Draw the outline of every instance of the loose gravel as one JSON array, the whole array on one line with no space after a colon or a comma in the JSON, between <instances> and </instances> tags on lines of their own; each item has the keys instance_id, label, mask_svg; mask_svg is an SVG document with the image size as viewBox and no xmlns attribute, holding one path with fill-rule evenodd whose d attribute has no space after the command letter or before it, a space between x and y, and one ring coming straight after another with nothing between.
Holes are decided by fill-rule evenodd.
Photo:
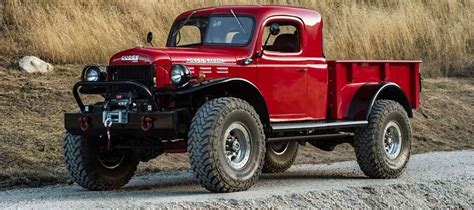
<instances>
[{"instance_id":1,"label":"loose gravel","mask_svg":"<svg viewBox=\"0 0 474 210\"><path fill-rule=\"evenodd\" d=\"M59 185L40 188L35 188L0 191L0 208L138 208L142 207L149 208L213 208L234 207L243 208L247 207L270 208L313 207L367 208L408 207L451 207L474 208L474 150L464 151L427 153L412 156L404 175L397 179L386 180L380 179L369 179L364 176L354 161L317 165L294 165L288 172L262 176L256 186L245 192L218 194L208 192L201 188L190 171L182 171L162 173L134 178L123 190L108 192L89 192L76 185Z\"/></svg>"}]
</instances>

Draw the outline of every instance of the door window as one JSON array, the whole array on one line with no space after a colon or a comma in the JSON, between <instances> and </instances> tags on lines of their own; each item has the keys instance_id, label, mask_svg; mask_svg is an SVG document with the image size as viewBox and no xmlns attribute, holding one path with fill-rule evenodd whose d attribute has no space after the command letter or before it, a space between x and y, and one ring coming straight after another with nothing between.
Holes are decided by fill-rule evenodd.
<instances>
[{"instance_id":1,"label":"door window","mask_svg":"<svg viewBox=\"0 0 474 210\"><path fill-rule=\"evenodd\" d=\"M300 32L297 26L293 24L289 23L278 23L280 27L280 33L276 35L270 35L270 23L265 28L263 34L263 39L262 46L265 51L279 52L290 53L294 53L299 52L301 48L300 45Z\"/></svg>"}]
</instances>

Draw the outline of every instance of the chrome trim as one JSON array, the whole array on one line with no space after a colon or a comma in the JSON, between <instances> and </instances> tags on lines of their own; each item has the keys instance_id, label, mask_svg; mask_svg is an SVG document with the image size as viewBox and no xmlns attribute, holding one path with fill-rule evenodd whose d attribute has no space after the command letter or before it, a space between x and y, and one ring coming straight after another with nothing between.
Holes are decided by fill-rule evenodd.
<instances>
[{"instance_id":1,"label":"chrome trim","mask_svg":"<svg viewBox=\"0 0 474 210\"><path fill-rule=\"evenodd\" d=\"M373 107L377 99L382 91L386 88L392 86L394 86L400 89L401 89L399 85L395 83L391 82L386 82L388 83L384 83L377 91L371 100L370 106L369 107L369 111L368 109L366 119L368 119L372 110Z\"/></svg>"},{"instance_id":2,"label":"chrome trim","mask_svg":"<svg viewBox=\"0 0 474 210\"><path fill-rule=\"evenodd\" d=\"M124 109L119 109L117 110L109 111L105 111L102 113L103 117L102 116L104 125L106 121L106 120L110 118L112 120L111 122L115 124L128 124L128 112Z\"/></svg>"},{"instance_id":3,"label":"chrome trim","mask_svg":"<svg viewBox=\"0 0 474 210\"><path fill-rule=\"evenodd\" d=\"M343 138L353 138L354 136L353 134L343 133L337 133L335 134L321 134L311 135L282 137L269 137L267 140L268 143L275 142L285 142L304 141L327 140L336 140L340 141L345 139Z\"/></svg>"},{"instance_id":4,"label":"chrome trim","mask_svg":"<svg viewBox=\"0 0 474 210\"><path fill-rule=\"evenodd\" d=\"M346 122L339 122L319 123L296 123L281 125L272 125L272 130L275 131L298 130L311 129L327 129L331 128L350 127L357 127L364 126L368 124L368 121L348 121Z\"/></svg>"}]
</instances>

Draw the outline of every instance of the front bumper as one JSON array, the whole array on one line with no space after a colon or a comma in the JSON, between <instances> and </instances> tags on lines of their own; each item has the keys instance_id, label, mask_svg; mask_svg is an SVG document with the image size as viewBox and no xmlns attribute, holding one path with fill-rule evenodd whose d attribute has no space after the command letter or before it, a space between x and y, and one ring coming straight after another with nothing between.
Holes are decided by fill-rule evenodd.
<instances>
[{"instance_id":1,"label":"front bumper","mask_svg":"<svg viewBox=\"0 0 474 210\"><path fill-rule=\"evenodd\" d=\"M184 138L191 120L190 117L189 109L185 108L180 108L164 111L160 111L153 95L149 88L142 84L134 81L116 81L90 82L82 81L75 84L73 88L73 95L81 111L80 113L66 113L64 117L65 129L70 133L76 135L95 135L106 134L106 129L104 125L103 110L97 110L93 108L87 111L79 93L88 94L102 94L106 96L115 96L120 91L116 87L122 87L136 94L140 94L151 108L145 111L140 109L133 111L126 111L126 123L113 123L110 128L111 135L117 134L121 136L138 137L143 136L147 136L155 138Z\"/></svg>"},{"instance_id":2,"label":"front bumper","mask_svg":"<svg viewBox=\"0 0 474 210\"><path fill-rule=\"evenodd\" d=\"M187 126L189 123L189 113L188 109L174 109L176 110L142 113L128 112L128 123L124 124L112 124L111 129L111 134L118 134L122 136L150 136L162 138L181 138L186 132ZM106 133L106 129L104 126L102 112L97 112L93 113L65 113L65 129L70 133L76 135L98 135ZM148 124L147 129L143 129L146 122L142 121L147 118L152 119L152 122Z\"/></svg>"}]
</instances>

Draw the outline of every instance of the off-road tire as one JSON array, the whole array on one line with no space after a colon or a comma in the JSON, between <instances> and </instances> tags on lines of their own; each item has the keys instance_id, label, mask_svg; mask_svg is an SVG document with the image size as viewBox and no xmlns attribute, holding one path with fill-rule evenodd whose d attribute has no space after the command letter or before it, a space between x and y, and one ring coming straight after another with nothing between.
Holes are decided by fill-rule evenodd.
<instances>
[{"instance_id":1,"label":"off-road tire","mask_svg":"<svg viewBox=\"0 0 474 210\"><path fill-rule=\"evenodd\" d=\"M408 116L404 108L397 102L390 100L377 100L374 104L371 112L369 116L369 121L367 127L356 130L355 135L355 140L354 144L357 161L364 174L372 178L395 178L400 176L405 168L410 156L411 139L412 131ZM400 154L394 159L390 159L385 152L383 135L386 125L392 121L399 125L402 136Z\"/></svg>"},{"instance_id":2,"label":"off-road tire","mask_svg":"<svg viewBox=\"0 0 474 210\"><path fill-rule=\"evenodd\" d=\"M64 152L65 162L70 175L76 183L86 189L95 191L116 190L127 184L135 172L138 164L138 161L135 154L130 151L125 151L123 159L117 167L112 169L108 169L101 164L98 158L98 152L99 146L97 137L87 137L80 135L73 135L69 133L66 133L64 139Z\"/></svg>"},{"instance_id":3,"label":"off-road tire","mask_svg":"<svg viewBox=\"0 0 474 210\"><path fill-rule=\"evenodd\" d=\"M265 149L265 137L262 125L258 115L252 106L245 101L237 98L226 97L211 100L207 102L199 108L192 121L188 135L188 145L187 149L191 166L195 176L203 187L212 192L233 192L246 190L255 184L261 174L264 161ZM245 125L251 137L250 144L250 156L243 168L238 170L229 166L223 151L222 146L225 138L224 134L227 128L234 122L238 122Z\"/></svg>"},{"instance_id":4,"label":"off-road tire","mask_svg":"<svg viewBox=\"0 0 474 210\"><path fill-rule=\"evenodd\" d=\"M272 149L272 143L267 143L266 146L265 162L263 168L263 172L266 173L278 173L283 172L290 168L294 162L296 158L298 150L299 144L298 142L288 142L288 145L286 149L280 153L276 152Z\"/></svg>"}]
</instances>

